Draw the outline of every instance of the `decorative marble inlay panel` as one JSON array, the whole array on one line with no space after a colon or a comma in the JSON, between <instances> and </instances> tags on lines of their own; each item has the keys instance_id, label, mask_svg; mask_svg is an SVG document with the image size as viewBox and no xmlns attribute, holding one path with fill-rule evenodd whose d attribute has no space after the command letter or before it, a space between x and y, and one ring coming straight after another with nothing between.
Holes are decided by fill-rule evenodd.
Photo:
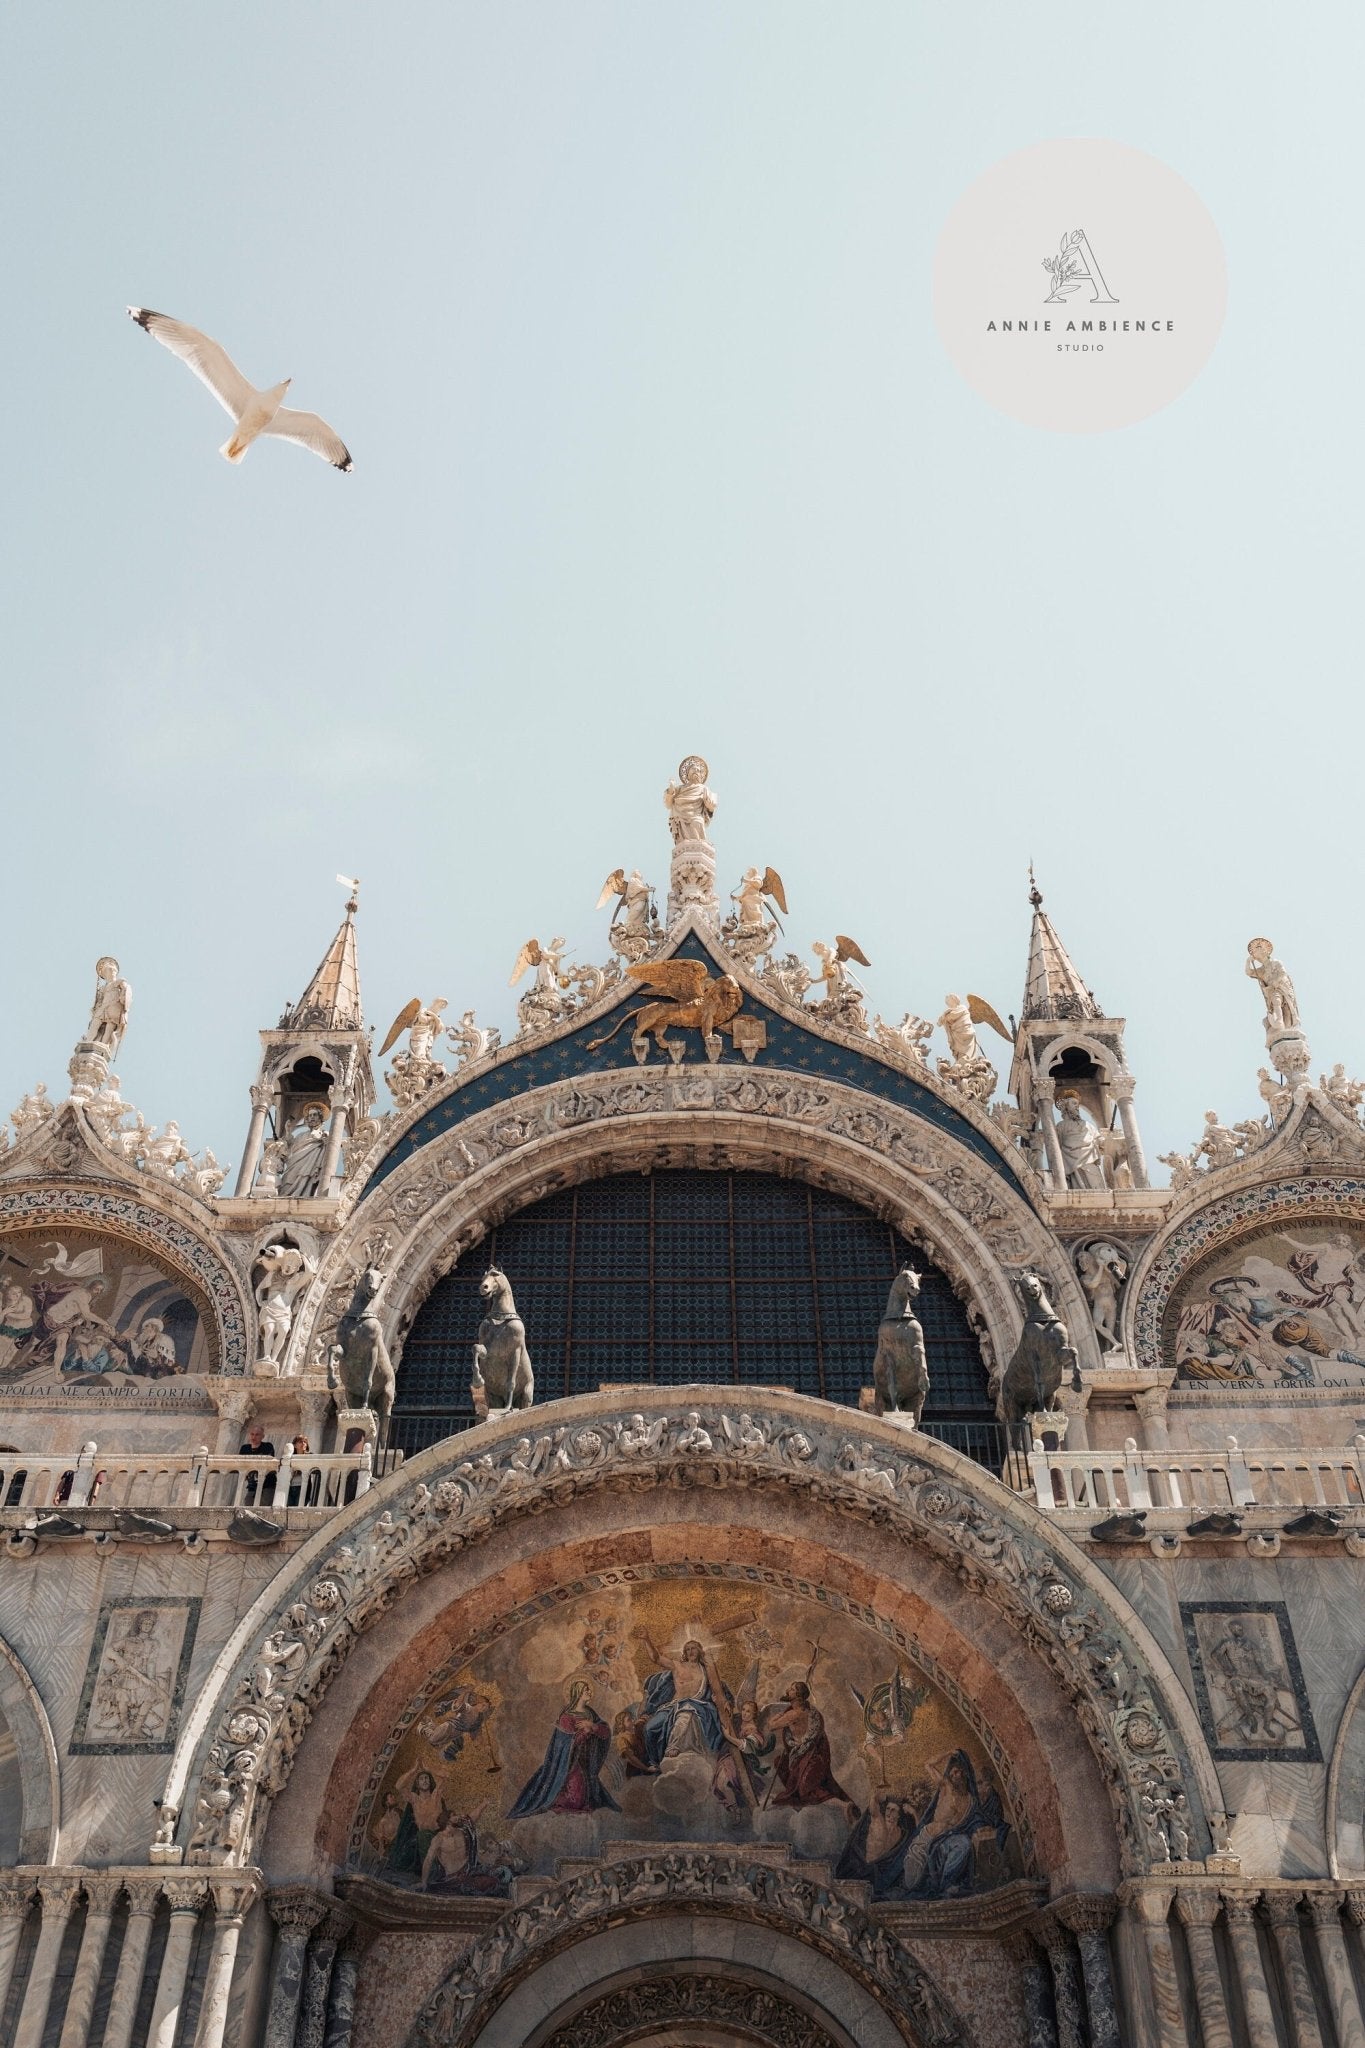
<instances>
[{"instance_id":1,"label":"decorative marble inlay panel","mask_svg":"<svg viewBox=\"0 0 1365 2048\"><path fill-rule=\"evenodd\" d=\"M174 1746L201 1606L199 1598L129 1596L106 1601L100 1610L70 1748L72 1754L111 1755L143 1755L169 1752Z\"/></svg>"},{"instance_id":2,"label":"decorative marble inlay panel","mask_svg":"<svg viewBox=\"0 0 1365 2048\"><path fill-rule=\"evenodd\" d=\"M1214 1756L1219 1760L1321 1762L1321 1753L1287 1609L1283 1602L1181 1602L1182 1619L1200 1716Z\"/></svg>"}]
</instances>

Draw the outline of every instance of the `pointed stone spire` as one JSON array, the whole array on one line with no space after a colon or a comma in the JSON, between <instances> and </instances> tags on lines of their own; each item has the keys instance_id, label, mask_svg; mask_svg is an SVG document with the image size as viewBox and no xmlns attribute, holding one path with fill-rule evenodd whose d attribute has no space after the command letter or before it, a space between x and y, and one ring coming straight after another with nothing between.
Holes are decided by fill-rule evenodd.
<instances>
[{"instance_id":1,"label":"pointed stone spire","mask_svg":"<svg viewBox=\"0 0 1365 2048\"><path fill-rule=\"evenodd\" d=\"M286 1010L280 1024L282 1029L360 1030L363 1020L354 919L358 908L358 883L348 882L350 891L343 921L300 1000Z\"/></svg>"},{"instance_id":2,"label":"pointed stone spire","mask_svg":"<svg viewBox=\"0 0 1365 2048\"><path fill-rule=\"evenodd\" d=\"M1029 876L1033 916L1021 1020L1084 1021L1104 1016L1092 993L1088 990L1043 908L1043 900L1030 863Z\"/></svg>"}]
</instances>

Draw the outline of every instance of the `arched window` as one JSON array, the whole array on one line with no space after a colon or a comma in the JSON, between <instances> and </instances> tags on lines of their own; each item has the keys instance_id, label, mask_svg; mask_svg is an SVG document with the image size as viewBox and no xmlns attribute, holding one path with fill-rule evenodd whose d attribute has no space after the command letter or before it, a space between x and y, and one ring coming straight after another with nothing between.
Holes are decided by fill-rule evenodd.
<instances>
[{"instance_id":1,"label":"arched window","mask_svg":"<svg viewBox=\"0 0 1365 2048\"><path fill-rule=\"evenodd\" d=\"M839 1195L770 1174L666 1169L587 1182L543 1200L502 1223L437 1284L414 1320L399 1367L392 1442L411 1452L473 1421L469 1392L471 1351L481 1316L478 1282L490 1262L506 1271L526 1328L540 1402L616 1384L777 1385L853 1406L870 1383L879 1322L895 1272L908 1259L924 1275L919 1305L932 1381L924 1422L965 1450L998 1465L998 1444L979 1346L948 1280L893 1228Z\"/></svg>"}]
</instances>

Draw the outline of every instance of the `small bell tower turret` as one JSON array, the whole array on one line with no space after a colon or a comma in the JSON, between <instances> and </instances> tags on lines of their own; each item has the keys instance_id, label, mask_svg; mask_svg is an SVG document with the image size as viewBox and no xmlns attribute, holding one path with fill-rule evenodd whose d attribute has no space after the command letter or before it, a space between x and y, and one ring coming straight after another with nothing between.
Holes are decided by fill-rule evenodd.
<instances>
[{"instance_id":1,"label":"small bell tower turret","mask_svg":"<svg viewBox=\"0 0 1365 2048\"><path fill-rule=\"evenodd\" d=\"M1092 991L1087 987L1047 914L1031 868L1029 898L1033 912L1022 1014L1018 1024L1010 1086L1032 1130L1031 1157L1055 1192L1148 1186L1147 1170L1133 1102L1135 1084L1124 1053L1125 1019L1105 1016Z\"/></svg>"},{"instance_id":2,"label":"small bell tower turret","mask_svg":"<svg viewBox=\"0 0 1365 2048\"><path fill-rule=\"evenodd\" d=\"M359 884L341 877L349 892L343 921L299 1001L287 1006L276 1029L261 1031L261 1061L251 1093L252 1116L235 1193L279 1200L330 1199L338 1193L344 1173L344 1147L360 1119L368 1115L375 1098L369 1036L364 1026L355 931Z\"/></svg>"}]
</instances>

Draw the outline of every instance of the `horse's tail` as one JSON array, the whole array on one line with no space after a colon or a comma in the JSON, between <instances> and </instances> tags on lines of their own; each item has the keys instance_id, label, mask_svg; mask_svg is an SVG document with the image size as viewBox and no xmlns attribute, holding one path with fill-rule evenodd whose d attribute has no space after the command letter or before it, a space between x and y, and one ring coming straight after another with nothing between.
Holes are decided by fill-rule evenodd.
<instances>
[{"instance_id":1,"label":"horse's tail","mask_svg":"<svg viewBox=\"0 0 1365 2048\"><path fill-rule=\"evenodd\" d=\"M624 1013L612 1030L603 1036L588 1043L586 1050L597 1050L615 1037L624 1024L643 1014L648 1005L642 1005L637 1009Z\"/></svg>"}]
</instances>

